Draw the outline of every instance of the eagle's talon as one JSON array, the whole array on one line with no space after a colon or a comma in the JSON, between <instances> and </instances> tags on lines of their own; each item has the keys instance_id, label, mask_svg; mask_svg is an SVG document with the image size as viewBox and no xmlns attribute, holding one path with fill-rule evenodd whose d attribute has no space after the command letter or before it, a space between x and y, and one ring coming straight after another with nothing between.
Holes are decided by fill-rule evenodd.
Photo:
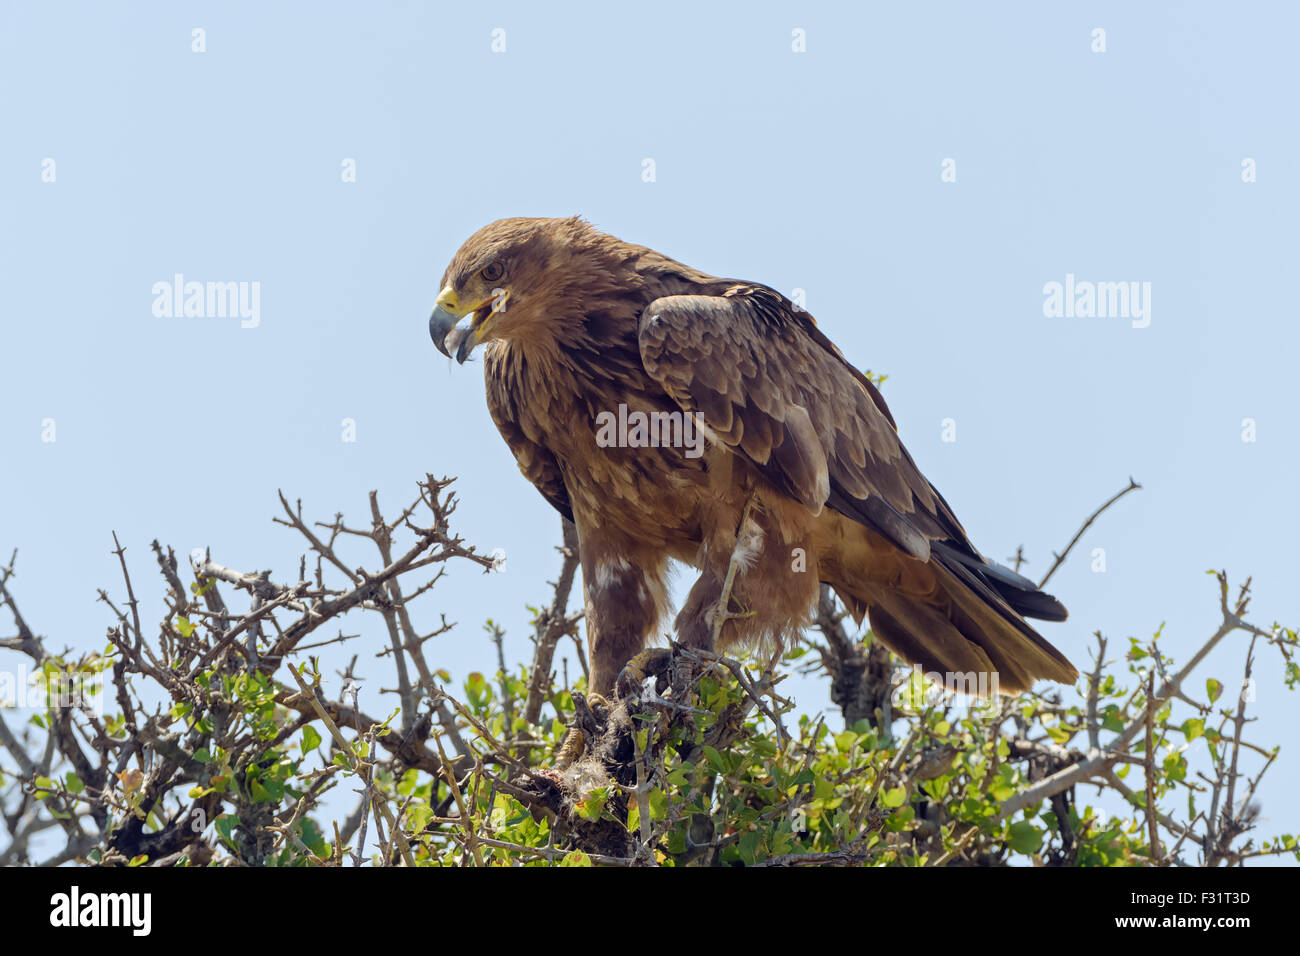
<instances>
[{"instance_id":1,"label":"eagle's talon","mask_svg":"<svg viewBox=\"0 0 1300 956\"><path fill-rule=\"evenodd\" d=\"M672 662L672 652L666 648L649 648L640 652L625 665L616 681L616 696L620 698L628 697L641 688L647 678L659 678L665 674Z\"/></svg>"}]
</instances>

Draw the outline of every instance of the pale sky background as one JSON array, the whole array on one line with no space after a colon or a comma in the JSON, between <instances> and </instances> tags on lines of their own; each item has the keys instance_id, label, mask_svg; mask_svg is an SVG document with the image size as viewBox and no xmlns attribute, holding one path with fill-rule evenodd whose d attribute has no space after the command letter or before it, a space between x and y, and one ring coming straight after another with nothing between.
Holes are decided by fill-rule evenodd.
<instances>
[{"instance_id":1,"label":"pale sky background","mask_svg":"<svg viewBox=\"0 0 1300 956\"><path fill-rule=\"evenodd\" d=\"M1051 585L1072 617L1041 632L1085 669L1096 628L1118 647L1165 624L1164 651L1184 660L1218 624L1217 593L1207 568L1255 578L1254 622L1298 625L1296 299L1298 8L1290 4L851 4L219 3L147 4L6 2L0 9L0 267L5 306L0 352L0 555L20 548L15 590L28 621L55 646L100 647L110 618L95 589L122 595L110 531L120 534L147 612L160 612L162 589L147 545L209 546L219 562L292 580L301 548L295 534L271 523L279 487L315 518L367 523L370 488L394 514L426 471L461 477L455 529L482 548L508 552L504 576L460 568L420 608L461 623L429 656L456 676L496 667L480 625L490 615L507 626L509 659L527 658L527 616L557 569L558 517L518 472L485 409L480 364L454 369L429 343L426 322L446 262L469 233L499 216L583 214L599 227L710 272L807 292L807 307L853 363L890 376L884 390L909 449L987 555L1003 559L1024 543L1036 578L1086 515L1133 476L1146 486L1103 517ZM1283 688L1277 654L1260 650L1254 740L1285 746L1263 789L1261 836L1299 829L1300 756L1291 737L1298 697ZM1152 322L1043 317L1043 286L1070 273L1082 280L1151 282ZM261 322L153 316L151 287L172 277L261 283ZM1245 638L1236 636L1198 676L1238 681ZM369 622L360 669L390 682L391 665L365 658L383 642L379 618ZM799 683L797 697L808 712L828 705L822 684ZM956 419L957 442L941 442L941 420ZM506 53L491 53L492 29L506 30ZM956 160L957 182L940 182L943 159ZM1090 570L1091 549L1105 548L1106 572ZM1242 183L1242 159L1256 161L1258 182ZM1090 52L1095 27L1106 29L1106 53ZM807 53L791 51L793 29L806 29ZM191 52L193 28L206 30L206 53ZM357 182L340 181L344 159L356 159ZM342 419L356 420L356 443L341 441ZM655 160L657 181L642 182L642 159ZM55 419L56 442L42 442L42 420ZM41 182L44 159L55 160L56 182ZM1255 420L1257 441L1242 441L1245 418Z\"/></svg>"}]
</instances>

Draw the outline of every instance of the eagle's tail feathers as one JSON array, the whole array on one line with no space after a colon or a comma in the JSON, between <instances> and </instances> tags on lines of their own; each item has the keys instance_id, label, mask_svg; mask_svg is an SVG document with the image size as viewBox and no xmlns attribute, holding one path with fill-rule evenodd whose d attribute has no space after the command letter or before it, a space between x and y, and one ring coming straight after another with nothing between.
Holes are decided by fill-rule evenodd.
<instances>
[{"instance_id":1,"label":"eagle's tail feathers","mask_svg":"<svg viewBox=\"0 0 1300 956\"><path fill-rule=\"evenodd\" d=\"M1036 681L1045 679L1066 683L1077 681L1077 671L1063 655L1033 630L1001 597L968 569L960 566L950 569L933 562L941 593L921 599L890 588L875 589L867 599L871 630L896 653L951 689L983 695L995 692L1014 694L1028 690Z\"/></svg>"},{"instance_id":2,"label":"eagle's tail feathers","mask_svg":"<svg viewBox=\"0 0 1300 956\"><path fill-rule=\"evenodd\" d=\"M946 542L934 542L931 546L932 552L942 560L944 564L965 579L969 576L960 572L969 572L978 578L981 584L993 589L1010 607L1023 616L1050 621L1065 621L1069 615L1066 609L1055 597L1040 590L1032 580L1001 564L964 551Z\"/></svg>"}]
</instances>

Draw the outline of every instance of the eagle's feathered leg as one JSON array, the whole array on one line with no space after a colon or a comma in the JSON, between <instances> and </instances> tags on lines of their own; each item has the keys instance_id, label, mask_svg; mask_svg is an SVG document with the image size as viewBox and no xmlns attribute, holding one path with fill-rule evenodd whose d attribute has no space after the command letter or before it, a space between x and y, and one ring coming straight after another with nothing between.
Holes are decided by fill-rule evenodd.
<instances>
[{"instance_id":1,"label":"eagle's feathered leg","mask_svg":"<svg viewBox=\"0 0 1300 956\"><path fill-rule=\"evenodd\" d=\"M702 570L674 622L677 646L713 651L735 642L736 634L730 631L725 638L722 632L729 621L754 618L756 612L748 607L748 599L739 593L744 572L752 568L756 551L761 545L763 534L753 510L755 502L751 493L732 532L728 531L729 549L710 553L702 550L700 563ZM649 678L667 678L675 660L671 649L649 648L634 656L621 671L617 683L618 696L629 696ZM680 687L689 682L692 674L678 673L671 676L671 684Z\"/></svg>"},{"instance_id":2,"label":"eagle's feathered leg","mask_svg":"<svg viewBox=\"0 0 1300 956\"><path fill-rule=\"evenodd\" d=\"M607 703L606 697L613 696L617 679L626 662L637 656L663 616L667 605L666 556L648 549L643 543L613 533L607 528L587 528L578 522L585 597L585 627L589 654L588 699L593 707ZM556 758L562 768L583 754L585 744L581 726L574 721Z\"/></svg>"},{"instance_id":3,"label":"eagle's feathered leg","mask_svg":"<svg viewBox=\"0 0 1300 956\"><path fill-rule=\"evenodd\" d=\"M746 500L736 531L736 542L730 552L727 569L716 607L712 616L712 638L707 649L714 650L721 646L721 637L723 628L728 620L755 616L753 611L731 611L730 604L738 571L743 567L752 563L748 550L752 547L751 540L754 534L747 532L746 525L750 518L754 503L754 495L752 492Z\"/></svg>"},{"instance_id":4,"label":"eagle's feathered leg","mask_svg":"<svg viewBox=\"0 0 1300 956\"><path fill-rule=\"evenodd\" d=\"M702 553L700 577L692 588L676 620L677 638L681 644L727 654L732 647L743 647L766 654L773 651L809 622L818 592L818 548L809 533L807 511L802 505L772 502L761 490L749 496L743 507L731 511L723 527L705 535L713 548Z\"/></svg>"},{"instance_id":5,"label":"eagle's feathered leg","mask_svg":"<svg viewBox=\"0 0 1300 956\"><path fill-rule=\"evenodd\" d=\"M715 603L711 615L694 612L684 619L679 614L676 625L680 640L689 648L714 649L722 643L723 626L732 618L753 618L753 611L731 610L732 589L736 587L736 575L746 563L744 539L744 528L754 504L754 497L753 493L745 502L736 531L736 542L727 561L727 573L720 587L716 587L716 576L706 572L694 587L702 590L698 595L692 588L693 601L688 601L688 606L705 608ZM615 689L620 697L627 696L644 683L646 679L662 676L672 662L672 651L667 648L647 648L630 660L619 674Z\"/></svg>"},{"instance_id":6,"label":"eagle's feathered leg","mask_svg":"<svg viewBox=\"0 0 1300 956\"><path fill-rule=\"evenodd\" d=\"M716 574L706 569L692 590L685 607L675 622L679 642L685 646L713 650L720 646L723 627L729 620L754 616L754 612L741 609L732 610L730 606L737 575L750 562L747 550L752 534L746 535L746 522L750 520L755 497L751 494L747 499L737 526L735 542L730 551L725 575L719 584ZM672 661L672 651L666 648L646 648L631 659L619 674L616 689L619 696L627 696L651 677L657 678L666 673Z\"/></svg>"},{"instance_id":7,"label":"eagle's feathered leg","mask_svg":"<svg viewBox=\"0 0 1300 956\"><path fill-rule=\"evenodd\" d=\"M589 548L585 539L582 550L586 599L585 627L589 654L588 688L594 693L608 695L614 691L616 679L625 664L639 653L655 630L667 604L667 596L664 578L666 560L662 557L652 563L622 556L628 552L602 559L598 553L588 559Z\"/></svg>"},{"instance_id":8,"label":"eagle's feathered leg","mask_svg":"<svg viewBox=\"0 0 1300 956\"><path fill-rule=\"evenodd\" d=\"M752 611L738 604L737 589L744 572L752 566L755 552L762 547L763 534L753 514L753 497L751 493L742 510L740 520L732 530L732 521L728 519L724 530L712 541L707 535L699 563L701 574L691 589L674 622L678 642L685 646L715 651L724 645L723 631L728 621L752 617ZM709 549L710 544L724 543L722 548Z\"/></svg>"}]
</instances>

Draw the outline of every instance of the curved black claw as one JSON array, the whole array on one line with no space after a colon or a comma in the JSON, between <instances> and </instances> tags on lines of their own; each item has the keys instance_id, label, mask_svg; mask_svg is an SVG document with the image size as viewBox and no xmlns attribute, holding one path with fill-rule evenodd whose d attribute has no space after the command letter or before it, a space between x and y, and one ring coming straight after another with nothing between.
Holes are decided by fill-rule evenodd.
<instances>
[{"instance_id":1,"label":"curved black claw","mask_svg":"<svg viewBox=\"0 0 1300 956\"><path fill-rule=\"evenodd\" d=\"M660 678L666 674L672 662L672 652L666 648L649 648L639 653L627 663L620 673L616 681L616 695L620 698L628 697L640 689L648 677Z\"/></svg>"}]
</instances>

